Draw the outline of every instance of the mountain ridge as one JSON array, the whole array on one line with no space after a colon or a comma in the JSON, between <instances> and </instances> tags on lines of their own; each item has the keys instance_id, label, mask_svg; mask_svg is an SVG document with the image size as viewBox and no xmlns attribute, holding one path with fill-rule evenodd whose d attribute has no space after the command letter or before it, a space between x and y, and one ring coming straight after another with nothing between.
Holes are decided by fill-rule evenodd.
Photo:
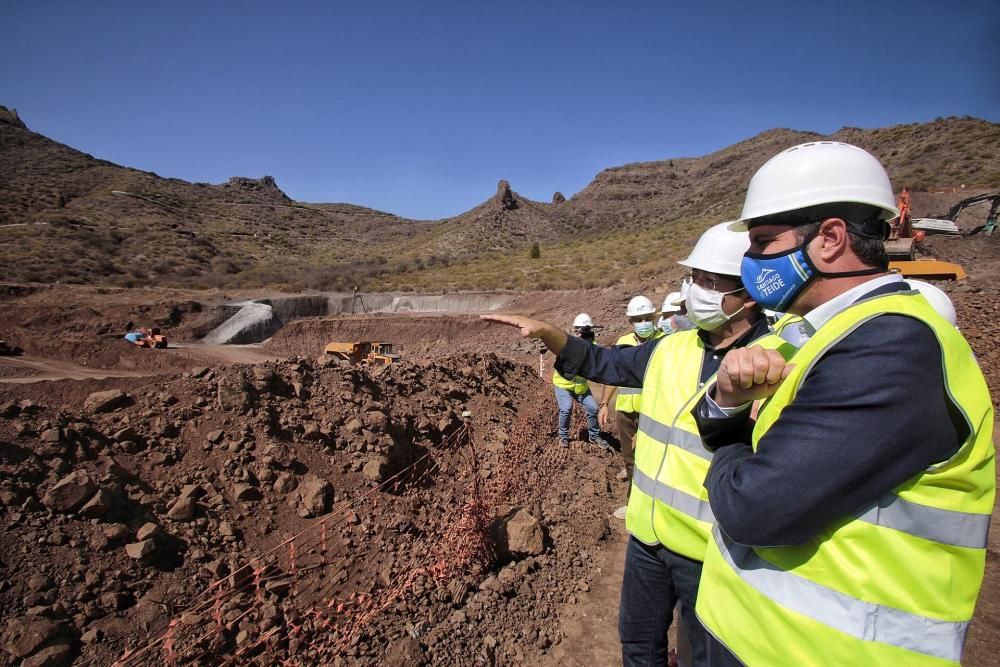
<instances>
[{"instance_id":1,"label":"mountain ridge","mask_svg":"<svg viewBox=\"0 0 1000 667\"><path fill-rule=\"evenodd\" d=\"M565 267L584 261L599 264L612 280L652 262L656 248L632 246L662 243L662 263L669 262L667 246L686 243L710 222L736 217L749 177L765 160L786 147L812 140L843 140L865 148L884 161L895 186L909 185L914 190L977 184L1000 188L1000 124L967 117L870 129L845 127L830 135L779 128L764 132L701 157L681 157L608 167L571 198L544 203L526 198L501 178L496 193L468 211L440 220L415 220L349 203L310 203L291 200L271 175L258 178L236 176L221 184L192 183L104 161L31 131L14 110L0 110L0 280L125 285L163 283L191 287L271 287L290 289L340 289L356 285L381 289L434 288L430 275L442 274L436 288L518 288L537 284L539 275L550 275L571 286ZM474 267L498 260L509 270L475 274ZM531 245L543 248L540 259L525 263Z\"/></svg>"}]
</instances>

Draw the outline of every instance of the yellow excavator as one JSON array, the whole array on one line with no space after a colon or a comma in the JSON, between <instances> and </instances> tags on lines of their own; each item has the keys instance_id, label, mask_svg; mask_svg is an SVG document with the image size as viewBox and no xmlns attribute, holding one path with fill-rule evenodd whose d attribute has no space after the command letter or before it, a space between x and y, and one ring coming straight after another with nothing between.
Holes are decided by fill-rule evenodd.
<instances>
[{"instance_id":1,"label":"yellow excavator","mask_svg":"<svg viewBox=\"0 0 1000 667\"><path fill-rule=\"evenodd\" d=\"M394 346L390 343L371 342L365 341L363 342L330 342L325 347L325 354L345 361L351 365L386 366L399 360L401 356L394 353Z\"/></svg>"}]
</instances>

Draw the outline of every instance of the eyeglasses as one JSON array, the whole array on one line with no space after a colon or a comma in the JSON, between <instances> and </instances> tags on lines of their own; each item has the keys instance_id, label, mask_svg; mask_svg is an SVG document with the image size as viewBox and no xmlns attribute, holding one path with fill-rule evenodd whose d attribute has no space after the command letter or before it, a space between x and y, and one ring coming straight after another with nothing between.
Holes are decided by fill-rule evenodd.
<instances>
[{"instance_id":1,"label":"eyeglasses","mask_svg":"<svg viewBox=\"0 0 1000 667\"><path fill-rule=\"evenodd\" d=\"M727 289L725 288L719 290L720 277L704 272L699 272L697 276L692 272L685 275L684 280L688 285L695 284L705 289L727 293L738 291L743 287L734 281L735 285ZM721 279L730 282L728 278Z\"/></svg>"}]
</instances>

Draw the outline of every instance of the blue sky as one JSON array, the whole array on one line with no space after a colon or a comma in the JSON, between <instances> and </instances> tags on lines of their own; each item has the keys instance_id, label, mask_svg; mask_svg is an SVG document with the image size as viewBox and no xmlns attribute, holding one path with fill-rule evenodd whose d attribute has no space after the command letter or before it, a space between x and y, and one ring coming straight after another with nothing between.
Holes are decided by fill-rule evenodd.
<instances>
[{"instance_id":1,"label":"blue sky","mask_svg":"<svg viewBox=\"0 0 1000 667\"><path fill-rule=\"evenodd\" d=\"M775 126L829 133L843 126L876 127L964 114L1000 122L1000 3L994 1L926 2L669 2L523 1L263 2L36 2L8 2L0 26L0 104L16 108L31 129L100 158L184 180L219 183L233 176L273 175L291 198L313 202L351 202L415 218L442 218L460 213L490 197L501 177L527 197L547 202L556 189L569 196L586 186L601 169L626 163L705 154Z\"/></svg>"}]
</instances>

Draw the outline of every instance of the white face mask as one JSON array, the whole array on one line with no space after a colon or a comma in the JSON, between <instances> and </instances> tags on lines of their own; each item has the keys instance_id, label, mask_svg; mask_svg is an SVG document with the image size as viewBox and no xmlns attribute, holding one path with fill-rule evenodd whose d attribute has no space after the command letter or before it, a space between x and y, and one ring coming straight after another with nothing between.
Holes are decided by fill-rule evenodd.
<instances>
[{"instance_id":1,"label":"white face mask","mask_svg":"<svg viewBox=\"0 0 1000 667\"><path fill-rule=\"evenodd\" d=\"M633 328L637 337L644 339L651 335L655 330L654 324L650 321L642 321L633 324Z\"/></svg>"},{"instance_id":2,"label":"white face mask","mask_svg":"<svg viewBox=\"0 0 1000 667\"><path fill-rule=\"evenodd\" d=\"M724 312L722 304L725 295L741 291L740 289L729 292L721 292L701 287L697 284L691 283L686 300L688 318L699 328L708 331L714 331L722 327L733 317L743 310L742 305L739 310L729 315Z\"/></svg>"}]
</instances>

